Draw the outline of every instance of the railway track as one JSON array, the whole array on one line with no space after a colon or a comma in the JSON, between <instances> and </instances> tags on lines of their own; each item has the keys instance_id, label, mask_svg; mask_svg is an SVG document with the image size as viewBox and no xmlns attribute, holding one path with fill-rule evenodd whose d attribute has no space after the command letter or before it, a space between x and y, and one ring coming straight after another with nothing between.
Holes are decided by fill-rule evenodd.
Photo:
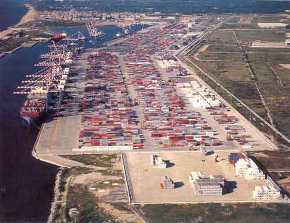
<instances>
[{"instance_id":1,"label":"railway track","mask_svg":"<svg viewBox=\"0 0 290 223\"><path fill-rule=\"evenodd\" d=\"M259 115L247 105L244 103L237 97L233 94L225 87L209 74L191 60L188 56L190 54L195 50L202 46L203 41L214 31L220 27L226 21L223 21L215 26L211 29L209 29L202 35L196 40L195 40L176 54L175 57L182 62L189 65L200 72L218 88L228 95L231 99L233 101L245 110L246 110L249 115L249 117L245 117L254 124L251 120L257 120L259 121L259 125L262 126L268 130L272 136L274 135L279 138L284 142L282 145L285 148L289 149L290 147L290 139L282 133L274 126ZM273 138L270 140L274 140Z\"/></svg>"}]
</instances>

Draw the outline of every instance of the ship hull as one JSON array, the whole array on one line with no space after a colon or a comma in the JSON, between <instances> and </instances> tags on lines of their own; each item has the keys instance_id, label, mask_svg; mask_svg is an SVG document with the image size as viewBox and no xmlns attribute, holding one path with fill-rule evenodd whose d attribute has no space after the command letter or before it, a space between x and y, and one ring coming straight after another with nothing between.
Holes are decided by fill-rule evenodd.
<instances>
[{"instance_id":1,"label":"ship hull","mask_svg":"<svg viewBox=\"0 0 290 223\"><path fill-rule=\"evenodd\" d=\"M30 124L36 123L42 120L44 116L44 112L21 112L20 115L21 118L23 119L25 124L28 125L32 125Z\"/></svg>"}]
</instances>

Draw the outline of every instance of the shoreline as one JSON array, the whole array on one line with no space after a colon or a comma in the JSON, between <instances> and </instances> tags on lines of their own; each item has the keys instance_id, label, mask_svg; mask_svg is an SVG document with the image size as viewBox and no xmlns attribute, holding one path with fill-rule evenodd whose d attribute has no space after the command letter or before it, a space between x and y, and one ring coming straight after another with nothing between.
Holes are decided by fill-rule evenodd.
<instances>
[{"instance_id":1,"label":"shoreline","mask_svg":"<svg viewBox=\"0 0 290 223\"><path fill-rule=\"evenodd\" d=\"M63 176L64 171L65 169L61 167L60 167L56 175L55 179L54 188L53 197L51 201L51 205L49 211L47 221L47 223L53 223L53 221L54 221L57 209L57 205L60 203L61 199L62 192L60 189L61 183Z\"/></svg>"},{"instance_id":2,"label":"shoreline","mask_svg":"<svg viewBox=\"0 0 290 223\"><path fill-rule=\"evenodd\" d=\"M6 37L8 35L12 33L15 29L24 24L35 20L37 18L38 14L34 7L30 4L24 4L24 5L28 10L25 14L20 20L18 23L14 25L7 28L7 29L0 32L0 39L2 39Z\"/></svg>"}]
</instances>

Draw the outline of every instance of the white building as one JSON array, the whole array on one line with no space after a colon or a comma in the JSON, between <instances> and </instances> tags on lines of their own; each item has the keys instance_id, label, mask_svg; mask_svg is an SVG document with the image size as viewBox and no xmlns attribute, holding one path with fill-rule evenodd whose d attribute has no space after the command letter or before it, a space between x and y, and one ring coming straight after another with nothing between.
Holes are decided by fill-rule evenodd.
<instances>
[{"instance_id":1,"label":"white building","mask_svg":"<svg viewBox=\"0 0 290 223\"><path fill-rule=\"evenodd\" d=\"M161 184L161 188L164 189L174 189L175 187L174 181L169 177L168 176L164 176Z\"/></svg>"},{"instance_id":2,"label":"white building","mask_svg":"<svg viewBox=\"0 0 290 223\"><path fill-rule=\"evenodd\" d=\"M170 67L175 67L176 65L176 61L172 60L157 60L158 67L159 65L162 69L166 69Z\"/></svg>"},{"instance_id":3,"label":"white building","mask_svg":"<svg viewBox=\"0 0 290 223\"><path fill-rule=\"evenodd\" d=\"M241 176L248 180L261 179L265 179L265 175L263 172L256 164L253 160L247 157L244 157L246 158L240 159L235 163L235 170L236 176Z\"/></svg>"},{"instance_id":4,"label":"white building","mask_svg":"<svg viewBox=\"0 0 290 223\"><path fill-rule=\"evenodd\" d=\"M217 175L219 176L208 176L210 177L205 176L199 172L191 172L191 174L189 177L190 184L192 185L194 195L217 196L222 196L223 194L224 180L223 176Z\"/></svg>"},{"instance_id":5,"label":"white building","mask_svg":"<svg viewBox=\"0 0 290 223\"><path fill-rule=\"evenodd\" d=\"M262 186L255 186L255 188L253 192L253 198L257 200L266 200L277 199L281 199L281 191L276 188L270 185L266 185Z\"/></svg>"},{"instance_id":6,"label":"white building","mask_svg":"<svg viewBox=\"0 0 290 223\"><path fill-rule=\"evenodd\" d=\"M220 105L220 101L216 98L216 95L207 88L203 86L197 81L192 81L189 83L177 83L176 88L178 95L185 97L189 102L192 107L192 108L205 109L205 108L218 106Z\"/></svg>"},{"instance_id":7,"label":"white building","mask_svg":"<svg viewBox=\"0 0 290 223\"><path fill-rule=\"evenodd\" d=\"M152 155L151 158L151 162L153 166L153 167L160 168L166 168L167 166L166 160L165 162L159 155Z\"/></svg>"}]
</instances>

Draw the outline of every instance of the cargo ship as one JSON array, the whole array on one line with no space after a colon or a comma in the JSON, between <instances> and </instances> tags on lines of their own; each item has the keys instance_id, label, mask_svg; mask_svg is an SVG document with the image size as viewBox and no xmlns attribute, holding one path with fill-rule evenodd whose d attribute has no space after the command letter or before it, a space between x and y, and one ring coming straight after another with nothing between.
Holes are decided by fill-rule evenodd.
<instances>
[{"instance_id":1,"label":"cargo ship","mask_svg":"<svg viewBox=\"0 0 290 223\"><path fill-rule=\"evenodd\" d=\"M41 61L34 65L36 67L42 67L44 68L32 74L25 75L25 80L22 80L20 84L13 93L17 95L26 95L26 98L19 112L20 117L22 118L29 124L43 120L48 115L58 115L63 94L70 70L69 66L73 61L75 55L77 55L78 44L81 39L70 38L70 42L74 43L73 47L69 43L62 40L68 36L64 32L59 34L56 34L50 39L54 41L48 45L49 50L47 53L40 55ZM78 33L79 36L82 33Z\"/></svg>"},{"instance_id":2,"label":"cargo ship","mask_svg":"<svg viewBox=\"0 0 290 223\"><path fill-rule=\"evenodd\" d=\"M46 96L42 95L38 97L37 97L34 95L28 95L20 111L20 117L24 119L28 124L30 123L39 121L44 115L45 114L47 101Z\"/></svg>"},{"instance_id":3,"label":"cargo ship","mask_svg":"<svg viewBox=\"0 0 290 223\"><path fill-rule=\"evenodd\" d=\"M54 34L51 38L51 41L58 42L66 38L67 36L67 34L65 33L56 33L58 34Z\"/></svg>"}]
</instances>

